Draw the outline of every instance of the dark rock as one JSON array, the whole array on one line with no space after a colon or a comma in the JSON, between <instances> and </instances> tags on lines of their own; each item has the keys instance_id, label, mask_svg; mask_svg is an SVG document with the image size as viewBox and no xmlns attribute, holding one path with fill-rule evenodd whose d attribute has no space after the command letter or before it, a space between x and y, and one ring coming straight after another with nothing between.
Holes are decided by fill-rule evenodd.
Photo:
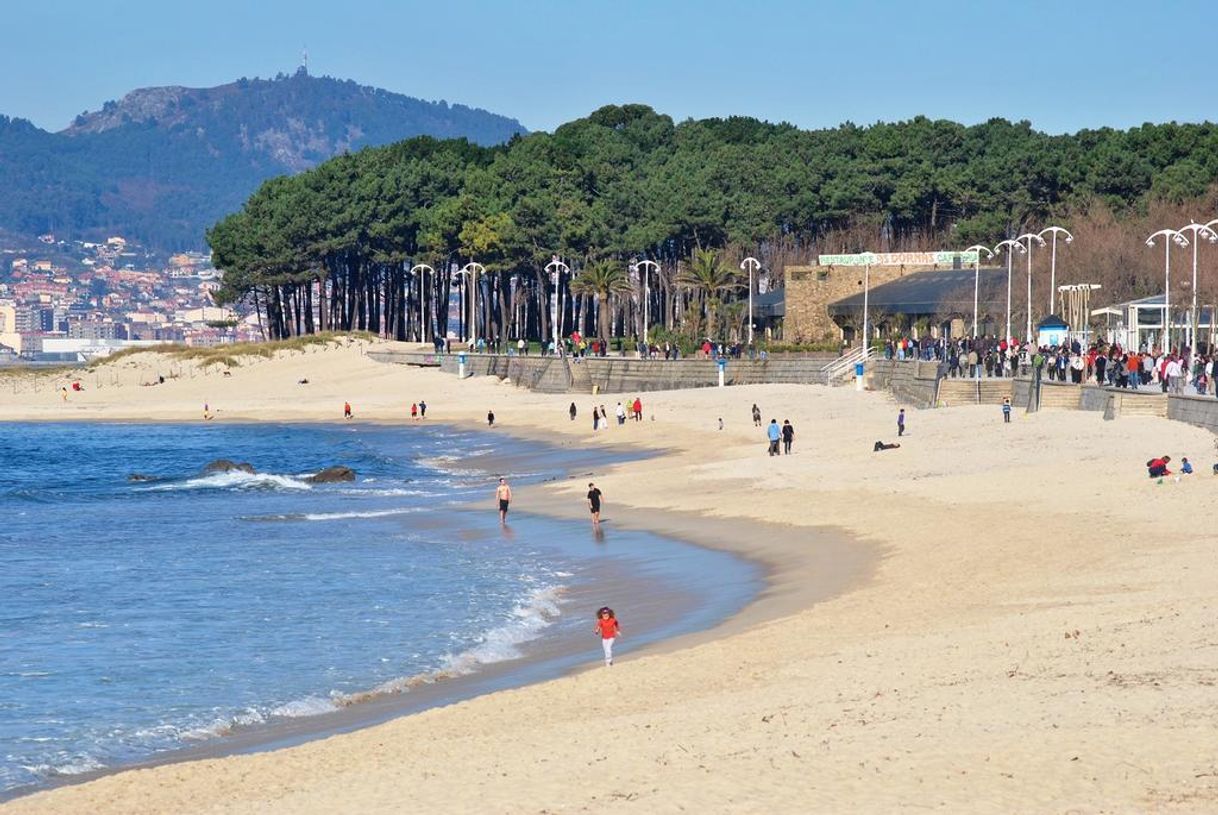
<instances>
[{"instance_id":1,"label":"dark rock","mask_svg":"<svg viewBox=\"0 0 1218 815\"><path fill-rule=\"evenodd\" d=\"M256 474L254 467L248 463L240 463L225 459L218 459L207 464L203 470L203 474L220 473L224 473L234 471L240 471L252 474Z\"/></svg>"},{"instance_id":2,"label":"dark rock","mask_svg":"<svg viewBox=\"0 0 1218 815\"><path fill-rule=\"evenodd\" d=\"M155 477L138 473L132 473L127 478L128 481L135 482L146 482L155 480Z\"/></svg>"},{"instance_id":3,"label":"dark rock","mask_svg":"<svg viewBox=\"0 0 1218 815\"><path fill-rule=\"evenodd\" d=\"M350 482L355 480L356 476L355 471L350 468L343 466L332 466L324 469L315 474L304 479L307 483L327 483Z\"/></svg>"}]
</instances>

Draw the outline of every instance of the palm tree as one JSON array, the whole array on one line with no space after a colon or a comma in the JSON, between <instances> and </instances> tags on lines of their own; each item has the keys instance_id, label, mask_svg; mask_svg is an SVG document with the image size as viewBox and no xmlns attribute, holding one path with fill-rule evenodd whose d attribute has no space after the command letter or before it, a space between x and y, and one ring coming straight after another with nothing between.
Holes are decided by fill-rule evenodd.
<instances>
[{"instance_id":1,"label":"palm tree","mask_svg":"<svg viewBox=\"0 0 1218 815\"><path fill-rule=\"evenodd\" d=\"M689 263L678 276L678 283L700 293L706 307L708 320L708 332L712 335L717 331L716 313L720 295L738 289L741 285L737 270L721 262L717 253L712 250L695 249Z\"/></svg>"},{"instance_id":2,"label":"palm tree","mask_svg":"<svg viewBox=\"0 0 1218 815\"><path fill-rule=\"evenodd\" d=\"M572 282L570 288L573 293L595 296L597 303L597 321L599 337L608 340L610 332L611 296L633 291L633 286L626 269L612 260L600 260L590 263Z\"/></svg>"}]
</instances>

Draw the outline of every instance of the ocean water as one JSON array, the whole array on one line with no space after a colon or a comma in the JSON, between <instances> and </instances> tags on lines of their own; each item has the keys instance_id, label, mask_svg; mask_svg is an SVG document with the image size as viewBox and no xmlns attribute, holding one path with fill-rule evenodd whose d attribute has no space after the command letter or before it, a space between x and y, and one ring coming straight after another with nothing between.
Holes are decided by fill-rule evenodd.
<instances>
[{"instance_id":1,"label":"ocean water","mask_svg":"<svg viewBox=\"0 0 1218 815\"><path fill-rule=\"evenodd\" d=\"M0 425L5 477L0 486L0 793L9 795L66 777L145 761L165 752L219 741L245 730L323 716L373 698L499 670L500 680L534 679L598 657L595 642L560 648L585 633L608 576L632 575L647 592L663 585L679 601L627 641L632 646L710 624L742 607L758 588L758 570L727 555L639 533L616 530L595 537L587 524L513 513L508 530L500 529L491 499L495 483L489 462L502 462L516 486L607 463L603 456L514 441L497 434L440 427L217 425ZM356 482L313 486L304 477L334 463L356 469ZM260 474L200 472L216 458L249 461Z\"/></svg>"}]
</instances>

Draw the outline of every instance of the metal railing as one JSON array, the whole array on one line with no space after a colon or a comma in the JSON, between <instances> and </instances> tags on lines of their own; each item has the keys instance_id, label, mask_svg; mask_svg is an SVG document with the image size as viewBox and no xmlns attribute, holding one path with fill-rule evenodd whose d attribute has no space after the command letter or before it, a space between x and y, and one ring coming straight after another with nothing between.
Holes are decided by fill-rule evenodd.
<instances>
[{"instance_id":1,"label":"metal railing","mask_svg":"<svg viewBox=\"0 0 1218 815\"><path fill-rule=\"evenodd\" d=\"M837 381L854 375L855 366L860 362L864 362L870 357L872 349L867 345L848 352L824 366L820 370L826 384L832 385Z\"/></svg>"}]
</instances>

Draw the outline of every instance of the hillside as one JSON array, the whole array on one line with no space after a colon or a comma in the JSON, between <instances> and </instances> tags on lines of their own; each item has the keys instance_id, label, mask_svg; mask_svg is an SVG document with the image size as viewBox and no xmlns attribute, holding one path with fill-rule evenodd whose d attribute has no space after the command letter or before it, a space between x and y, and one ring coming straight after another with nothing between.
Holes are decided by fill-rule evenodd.
<instances>
[{"instance_id":1,"label":"hillside","mask_svg":"<svg viewBox=\"0 0 1218 815\"><path fill-rule=\"evenodd\" d=\"M45 131L22 119L0 118L0 228L28 234L55 232L59 237L88 239L118 233L155 247L171 249L201 247L205 228L240 205L268 177L304 170L341 153L421 135L443 138L463 137L482 146L503 142L526 130L516 120L457 104L430 102L327 77L313 77L302 71L272 80L246 79L214 88L165 87L140 89L76 118L70 127L56 134Z\"/></svg>"}]
</instances>

